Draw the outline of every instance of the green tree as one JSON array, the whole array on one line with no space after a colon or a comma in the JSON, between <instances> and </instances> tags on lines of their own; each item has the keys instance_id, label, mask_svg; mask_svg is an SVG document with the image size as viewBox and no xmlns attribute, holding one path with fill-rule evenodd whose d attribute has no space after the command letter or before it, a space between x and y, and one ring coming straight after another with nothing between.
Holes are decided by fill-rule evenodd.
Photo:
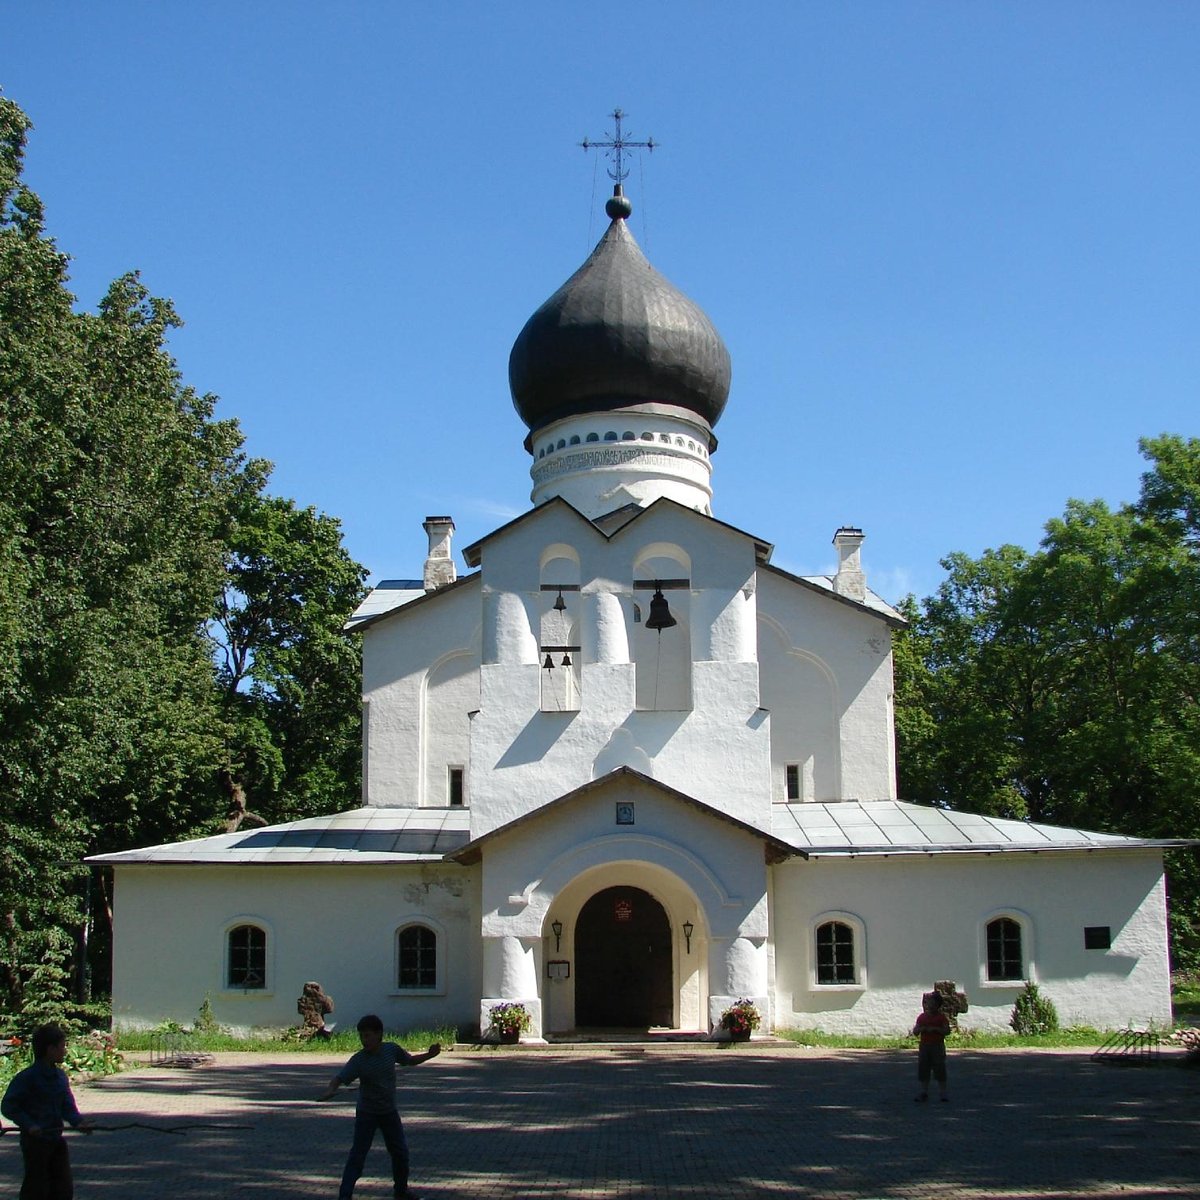
<instances>
[{"instance_id":1,"label":"green tree","mask_svg":"<svg viewBox=\"0 0 1200 1200\"><path fill-rule=\"evenodd\" d=\"M1200 757L1200 439L1166 435L1140 441L1141 452L1151 465L1142 477L1140 494L1135 510L1143 524L1144 535L1154 540L1170 559L1159 607L1160 624L1155 651L1171 664L1172 676L1164 704L1170 736L1164 743L1160 773L1172 780L1169 803L1161 812L1164 833L1200 838L1200 791L1197 762ZM1172 942L1178 963L1200 970L1200 856L1194 851L1172 851L1167 856Z\"/></svg>"},{"instance_id":2,"label":"green tree","mask_svg":"<svg viewBox=\"0 0 1200 1200\"><path fill-rule=\"evenodd\" d=\"M253 493L242 498L228 536L226 581L211 628L222 705L228 728L228 752L219 774L228 798L227 828L234 829L248 819L262 823L332 811L357 803L360 790L361 749L360 656L358 642L343 635L343 624L364 594L365 571L343 549L339 522L310 508L299 508L291 501Z\"/></svg>"},{"instance_id":3,"label":"green tree","mask_svg":"<svg viewBox=\"0 0 1200 1200\"><path fill-rule=\"evenodd\" d=\"M914 613L897 660L897 724L900 776L911 798L968 810L1151 837L1200 836L1200 717L1198 669L1200 443L1166 436L1141 444L1150 463L1138 503L1114 511L1102 502L1069 501L1062 517L1051 520L1035 555L1008 546L973 559L955 554L943 561L948 575L936 594ZM1200 875L1193 854L1169 855L1173 950L1180 965L1200 961Z\"/></svg>"},{"instance_id":4,"label":"green tree","mask_svg":"<svg viewBox=\"0 0 1200 1200\"><path fill-rule=\"evenodd\" d=\"M14 1013L36 993L39 1012L53 1004L64 940L79 934L92 893L82 856L162 842L221 827L229 784L247 764L264 812L310 812L341 805L357 791L359 694L356 649L340 631L361 592L362 570L343 553L336 521L265 495L268 465L245 457L237 423L214 419L215 400L184 386L166 343L179 321L169 302L153 297L134 274L115 281L95 313L78 313L67 285L67 261L44 231L41 202L20 180L29 121L16 105L0 96L0 793L7 833L0 845L0 1012ZM236 670L213 657L213 616L229 620ZM95 911L108 912L111 898L100 888Z\"/></svg>"},{"instance_id":5,"label":"green tree","mask_svg":"<svg viewBox=\"0 0 1200 1200\"><path fill-rule=\"evenodd\" d=\"M1022 750L1036 734L1043 665L1037 651L1038 631L1029 626L1017 585L1028 563L1026 552L1007 545L976 560L957 553L942 561L948 576L912 626L928 674L921 690L923 716L897 712L901 775L919 790L905 794L921 801L1009 817L1026 817L1037 805L1041 786L1021 771ZM922 736L914 742L906 736L916 728ZM906 697L898 693L899 704L905 706Z\"/></svg>"},{"instance_id":6,"label":"green tree","mask_svg":"<svg viewBox=\"0 0 1200 1200\"><path fill-rule=\"evenodd\" d=\"M208 648L201 627L223 583L223 531L228 481L242 471L237 425L212 421L212 401L183 388L164 341L178 321L168 302L153 299L134 275L116 281L95 314L76 314L67 284L66 261L43 231L41 203L19 180L28 120L12 102L0 100L0 566L0 790L12 832L0 854L0 911L5 941L0 967L0 1005L15 1008L58 929L79 927L90 875L78 868L82 854L124 847L184 827L212 807L212 765L221 749Z\"/></svg>"}]
</instances>

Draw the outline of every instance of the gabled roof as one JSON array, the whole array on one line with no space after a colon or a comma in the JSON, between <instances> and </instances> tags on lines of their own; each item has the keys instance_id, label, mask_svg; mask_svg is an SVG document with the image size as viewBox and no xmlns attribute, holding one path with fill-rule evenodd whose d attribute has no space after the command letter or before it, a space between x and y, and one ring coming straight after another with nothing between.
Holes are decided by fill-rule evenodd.
<instances>
[{"instance_id":1,"label":"gabled roof","mask_svg":"<svg viewBox=\"0 0 1200 1200\"><path fill-rule=\"evenodd\" d=\"M481 562L483 546L488 542L542 513L555 505L560 505L607 540L612 540L647 514L664 506L670 506L694 518L714 524L754 543L756 562L767 563L774 549L773 545L745 531L665 497L660 497L644 508L627 505L613 513L603 515L592 521L562 497L556 496L510 521L463 549L464 559L470 567L478 567ZM621 513L618 524L610 519Z\"/></svg>"},{"instance_id":2,"label":"gabled roof","mask_svg":"<svg viewBox=\"0 0 1200 1200\"><path fill-rule=\"evenodd\" d=\"M750 836L764 841L770 862L794 853L792 847L768 831L740 820L710 805L627 766L622 766L486 833L449 853L447 857L466 865L479 861L484 846L496 838L532 823L547 812L579 802L582 798L610 788L625 780L636 781L660 792L667 797L694 808L706 815L729 825Z\"/></svg>"},{"instance_id":3,"label":"gabled roof","mask_svg":"<svg viewBox=\"0 0 1200 1200\"><path fill-rule=\"evenodd\" d=\"M964 854L978 854L1155 849L1178 848L1200 843L1174 839L1145 839L980 815L895 800L849 801L778 804L772 806L772 832L803 858Z\"/></svg>"},{"instance_id":4,"label":"gabled roof","mask_svg":"<svg viewBox=\"0 0 1200 1200\"><path fill-rule=\"evenodd\" d=\"M89 857L88 862L115 866L141 864L172 865L376 865L438 860L469 841L469 811L464 808L389 808L368 806L330 815L192 840Z\"/></svg>"}]
</instances>

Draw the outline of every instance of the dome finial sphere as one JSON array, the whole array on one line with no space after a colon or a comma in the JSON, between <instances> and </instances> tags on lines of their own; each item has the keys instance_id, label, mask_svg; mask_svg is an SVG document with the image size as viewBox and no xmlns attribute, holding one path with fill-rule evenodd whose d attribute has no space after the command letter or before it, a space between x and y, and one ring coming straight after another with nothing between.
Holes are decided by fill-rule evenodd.
<instances>
[{"instance_id":1,"label":"dome finial sphere","mask_svg":"<svg viewBox=\"0 0 1200 1200\"><path fill-rule=\"evenodd\" d=\"M612 219L627 219L633 211L632 203L619 190L606 202L605 209L606 214Z\"/></svg>"}]
</instances>

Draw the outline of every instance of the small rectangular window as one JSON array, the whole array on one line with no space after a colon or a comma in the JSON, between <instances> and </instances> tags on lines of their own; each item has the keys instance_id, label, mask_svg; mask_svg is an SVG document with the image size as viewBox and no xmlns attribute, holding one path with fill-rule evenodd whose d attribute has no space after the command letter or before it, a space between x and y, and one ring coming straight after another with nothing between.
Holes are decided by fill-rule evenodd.
<instances>
[{"instance_id":1,"label":"small rectangular window","mask_svg":"<svg viewBox=\"0 0 1200 1200\"><path fill-rule=\"evenodd\" d=\"M1086 949L1111 949L1111 930L1109 926L1084 927L1084 941Z\"/></svg>"},{"instance_id":2,"label":"small rectangular window","mask_svg":"<svg viewBox=\"0 0 1200 1200\"><path fill-rule=\"evenodd\" d=\"M450 806L464 806L464 767L448 767L448 800Z\"/></svg>"},{"instance_id":3,"label":"small rectangular window","mask_svg":"<svg viewBox=\"0 0 1200 1200\"><path fill-rule=\"evenodd\" d=\"M786 788L786 797L788 801L798 801L801 797L801 780L799 764L791 763L785 766Z\"/></svg>"}]
</instances>

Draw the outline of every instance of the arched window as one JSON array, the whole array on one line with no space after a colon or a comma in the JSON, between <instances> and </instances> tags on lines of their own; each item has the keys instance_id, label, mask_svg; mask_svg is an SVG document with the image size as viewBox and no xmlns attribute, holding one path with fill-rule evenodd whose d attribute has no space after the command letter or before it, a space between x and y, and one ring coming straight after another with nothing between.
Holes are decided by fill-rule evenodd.
<instances>
[{"instance_id":1,"label":"arched window","mask_svg":"<svg viewBox=\"0 0 1200 1200\"><path fill-rule=\"evenodd\" d=\"M999 917L988 922L986 929L987 975L988 981L1020 981L1025 975L1022 940L1022 928L1018 921L1010 917Z\"/></svg>"},{"instance_id":2,"label":"arched window","mask_svg":"<svg viewBox=\"0 0 1200 1200\"><path fill-rule=\"evenodd\" d=\"M227 986L232 989L251 990L265 989L266 983L266 932L256 925L242 924L232 928L227 935Z\"/></svg>"},{"instance_id":3,"label":"arched window","mask_svg":"<svg viewBox=\"0 0 1200 1200\"><path fill-rule=\"evenodd\" d=\"M829 921L817 926L816 934L817 983L825 985L856 984L857 978L854 929L849 924L839 921Z\"/></svg>"},{"instance_id":4,"label":"arched window","mask_svg":"<svg viewBox=\"0 0 1200 1200\"><path fill-rule=\"evenodd\" d=\"M437 986L437 936L433 930L423 925L413 924L400 930L398 936L398 989L406 991L417 990L435 990Z\"/></svg>"}]
</instances>

